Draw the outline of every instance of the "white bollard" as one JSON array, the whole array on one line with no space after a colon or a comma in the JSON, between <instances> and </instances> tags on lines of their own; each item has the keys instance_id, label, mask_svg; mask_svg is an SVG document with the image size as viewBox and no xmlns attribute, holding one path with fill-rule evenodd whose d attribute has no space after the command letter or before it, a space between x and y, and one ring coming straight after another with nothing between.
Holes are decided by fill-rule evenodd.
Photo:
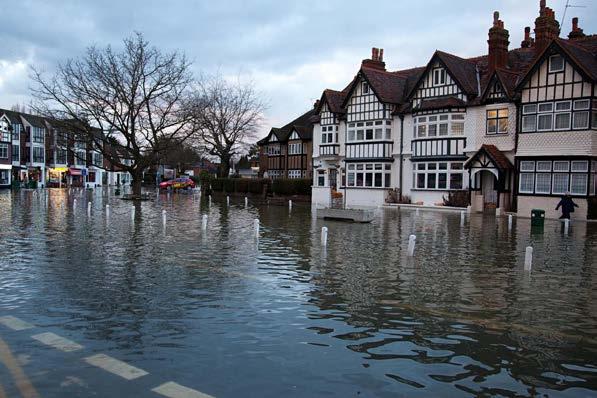
<instances>
[{"instance_id":1,"label":"white bollard","mask_svg":"<svg viewBox=\"0 0 597 398\"><path fill-rule=\"evenodd\" d=\"M259 238L260 230L260 224L259 219L254 219L254 227L255 237L258 238Z\"/></svg>"},{"instance_id":2,"label":"white bollard","mask_svg":"<svg viewBox=\"0 0 597 398\"><path fill-rule=\"evenodd\" d=\"M464 226L465 222L465 218L466 216L465 211L461 211L460 216L461 214L460 221L461 226Z\"/></svg>"},{"instance_id":3,"label":"white bollard","mask_svg":"<svg viewBox=\"0 0 597 398\"><path fill-rule=\"evenodd\" d=\"M205 213L202 217L202 230L206 231L205 230L207 229L208 217Z\"/></svg>"},{"instance_id":4,"label":"white bollard","mask_svg":"<svg viewBox=\"0 0 597 398\"><path fill-rule=\"evenodd\" d=\"M416 216L419 216L419 209L417 208L415 212Z\"/></svg>"},{"instance_id":5,"label":"white bollard","mask_svg":"<svg viewBox=\"0 0 597 398\"><path fill-rule=\"evenodd\" d=\"M416 243L416 236L414 235L410 235L409 238L407 253L410 257L414 256L414 252Z\"/></svg>"},{"instance_id":6,"label":"white bollard","mask_svg":"<svg viewBox=\"0 0 597 398\"><path fill-rule=\"evenodd\" d=\"M134 205L132 205L131 208L131 218L134 222L135 216L136 209Z\"/></svg>"},{"instance_id":7,"label":"white bollard","mask_svg":"<svg viewBox=\"0 0 597 398\"><path fill-rule=\"evenodd\" d=\"M108 204L107 203L105 208L106 210L106 218L109 218L110 212L110 205Z\"/></svg>"},{"instance_id":8,"label":"white bollard","mask_svg":"<svg viewBox=\"0 0 597 398\"><path fill-rule=\"evenodd\" d=\"M245 195L245 208L248 207L248 199Z\"/></svg>"},{"instance_id":9,"label":"white bollard","mask_svg":"<svg viewBox=\"0 0 597 398\"><path fill-rule=\"evenodd\" d=\"M289 210L292 210L292 200L289 200L288 204Z\"/></svg>"},{"instance_id":10,"label":"white bollard","mask_svg":"<svg viewBox=\"0 0 597 398\"><path fill-rule=\"evenodd\" d=\"M327 246L328 228L324 226L321 230L321 245L325 247Z\"/></svg>"},{"instance_id":11,"label":"white bollard","mask_svg":"<svg viewBox=\"0 0 597 398\"><path fill-rule=\"evenodd\" d=\"M87 213L89 217L91 214L91 203L92 202L88 201L87 208Z\"/></svg>"},{"instance_id":12,"label":"white bollard","mask_svg":"<svg viewBox=\"0 0 597 398\"><path fill-rule=\"evenodd\" d=\"M226 203L228 207L230 204L230 199L229 195L227 195L226 199Z\"/></svg>"},{"instance_id":13,"label":"white bollard","mask_svg":"<svg viewBox=\"0 0 597 398\"><path fill-rule=\"evenodd\" d=\"M167 213L165 209L163 210L162 211L162 217L163 225L165 226L167 222Z\"/></svg>"},{"instance_id":14,"label":"white bollard","mask_svg":"<svg viewBox=\"0 0 597 398\"><path fill-rule=\"evenodd\" d=\"M212 197L210 194L208 197L208 203L209 207L211 207L212 201Z\"/></svg>"},{"instance_id":15,"label":"white bollard","mask_svg":"<svg viewBox=\"0 0 597 398\"><path fill-rule=\"evenodd\" d=\"M529 246L526 248L525 255L524 270L527 271L531 271L532 265L533 252L533 248L530 246Z\"/></svg>"},{"instance_id":16,"label":"white bollard","mask_svg":"<svg viewBox=\"0 0 597 398\"><path fill-rule=\"evenodd\" d=\"M512 230L513 224L513 215L511 214L509 215L508 216L508 230Z\"/></svg>"},{"instance_id":17,"label":"white bollard","mask_svg":"<svg viewBox=\"0 0 597 398\"><path fill-rule=\"evenodd\" d=\"M73 207L76 207L77 205L77 201L76 197L73 201Z\"/></svg>"},{"instance_id":18,"label":"white bollard","mask_svg":"<svg viewBox=\"0 0 597 398\"><path fill-rule=\"evenodd\" d=\"M568 219L564 219L564 234L567 235L569 234L569 230L570 220Z\"/></svg>"}]
</instances>

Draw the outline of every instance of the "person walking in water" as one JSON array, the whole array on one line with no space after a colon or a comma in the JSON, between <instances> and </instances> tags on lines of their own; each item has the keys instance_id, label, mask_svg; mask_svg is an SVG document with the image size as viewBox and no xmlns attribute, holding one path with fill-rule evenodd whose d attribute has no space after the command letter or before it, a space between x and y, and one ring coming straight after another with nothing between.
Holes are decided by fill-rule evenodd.
<instances>
[{"instance_id":1,"label":"person walking in water","mask_svg":"<svg viewBox=\"0 0 597 398\"><path fill-rule=\"evenodd\" d=\"M562 210L562 215L559 219L570 219L570 214L574 212L574 208L577 207L578 209L578 205L573 201L569 192L566 192L566 193L562 198L558 204L555 210L557 211L561 206Z\"/></svg>"}]
</instances>

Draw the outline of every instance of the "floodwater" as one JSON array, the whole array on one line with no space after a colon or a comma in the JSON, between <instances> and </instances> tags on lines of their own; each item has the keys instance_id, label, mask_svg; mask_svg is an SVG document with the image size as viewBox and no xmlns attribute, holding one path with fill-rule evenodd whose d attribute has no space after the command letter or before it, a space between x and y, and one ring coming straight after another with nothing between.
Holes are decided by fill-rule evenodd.
<instances>
[{"instance_id":1,"label":"floodwater","mask_svg":"<svg viewBox=\"0 0 597 398\"><path fill-rule=\"evenodd\" d=\"M135 205L134 220L130 204L100 189L93 191L42 190L0 193L0 317L12 316L31 325L26 329L0 326L0 396L15 396L72 397L161 396L151 390L169 381L214 397L416 397L521 396L582 397L597 396L597 224L574 222L567 237L558 221L547 221L542 233L531 232L529 219L517 219L509 232L506 219L473 215L461 227L459 214L420 211L379 210L374 223L362 225L318 220L309 207L245 206L243 199L214 198L212 204L191 195L162 195L156 200ZM101 353L148 373L130 380L84 359ZM80 345L69 351L30 336L50 332ZM525 247L535 247L532 272L523 271ZM414 259L406 256L409 234L418 236ZM320 227L329 227L327 249L320 245ZM255 239L253 220L260 219L260 239ZM208 214L207 230L202 231L202 214ZM166 209L166 227L161 214Z\"/></svg>"}]
</instances>

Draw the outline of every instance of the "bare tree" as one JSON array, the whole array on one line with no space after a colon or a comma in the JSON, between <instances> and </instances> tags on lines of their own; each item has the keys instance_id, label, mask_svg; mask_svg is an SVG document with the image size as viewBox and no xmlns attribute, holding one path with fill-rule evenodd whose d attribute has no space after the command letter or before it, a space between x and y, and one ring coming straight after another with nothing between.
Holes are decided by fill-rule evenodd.
<instances>
[{"instance_id":1,"label":"bare tree","mask_svg":"<svg viewBox=\"0 0 597 398\"><path fill-rule=\"evenodd\" d=\"M32 90L35 98L34 107L39 114L56 121L60 128L76 134L78 140L88 142L107 159L111 167L130 172L132 179L133 196L140 197L143 171L156 162L160 155L169 150L168 145L182 142L194 133L195 119L187 106L192 80L189 61L180 52L164 53L149 44L139 32L124 40L124 50L116 51L110 46L102 49L92 45L81 58L68 60L63 64L59 64L55 75L47 80L39 70L33 69L32 78L35 84Z\"/></svg>"},{"instance_id":2,"label":"bare tree","mask_svg":"<svg viewBox=\"0 0 597 398\"><path fill-rule=\"evenodd\" d=\"M255 139L263 119L265 104L259 97L252 83L244 83L239 80L235 82L230 82L218 75L203 79L197 84L194 99L193 108L198 132L195 138L206 153L219 158L220 162L219 173L220 177L227 177L234 157L244 151L251 141Z\"/></svg>"}]
</instances>

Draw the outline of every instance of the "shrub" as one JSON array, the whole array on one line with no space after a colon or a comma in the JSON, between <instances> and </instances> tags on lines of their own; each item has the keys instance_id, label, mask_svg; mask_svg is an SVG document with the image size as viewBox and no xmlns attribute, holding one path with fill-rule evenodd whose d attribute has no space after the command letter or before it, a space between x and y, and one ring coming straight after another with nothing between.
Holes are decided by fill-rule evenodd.
<instances>
[{"instance_id":1,"label":"shrub","mask_svg":"<svg viewBox=\"0 0 597 398\"><path fill-rule=\"evenodd\" d=\"M444 206L453 207L467 207L469 204L469 195L468 191L448 191L448 197L443 197L443 202Z\"/></svg>"}]
</instances>

